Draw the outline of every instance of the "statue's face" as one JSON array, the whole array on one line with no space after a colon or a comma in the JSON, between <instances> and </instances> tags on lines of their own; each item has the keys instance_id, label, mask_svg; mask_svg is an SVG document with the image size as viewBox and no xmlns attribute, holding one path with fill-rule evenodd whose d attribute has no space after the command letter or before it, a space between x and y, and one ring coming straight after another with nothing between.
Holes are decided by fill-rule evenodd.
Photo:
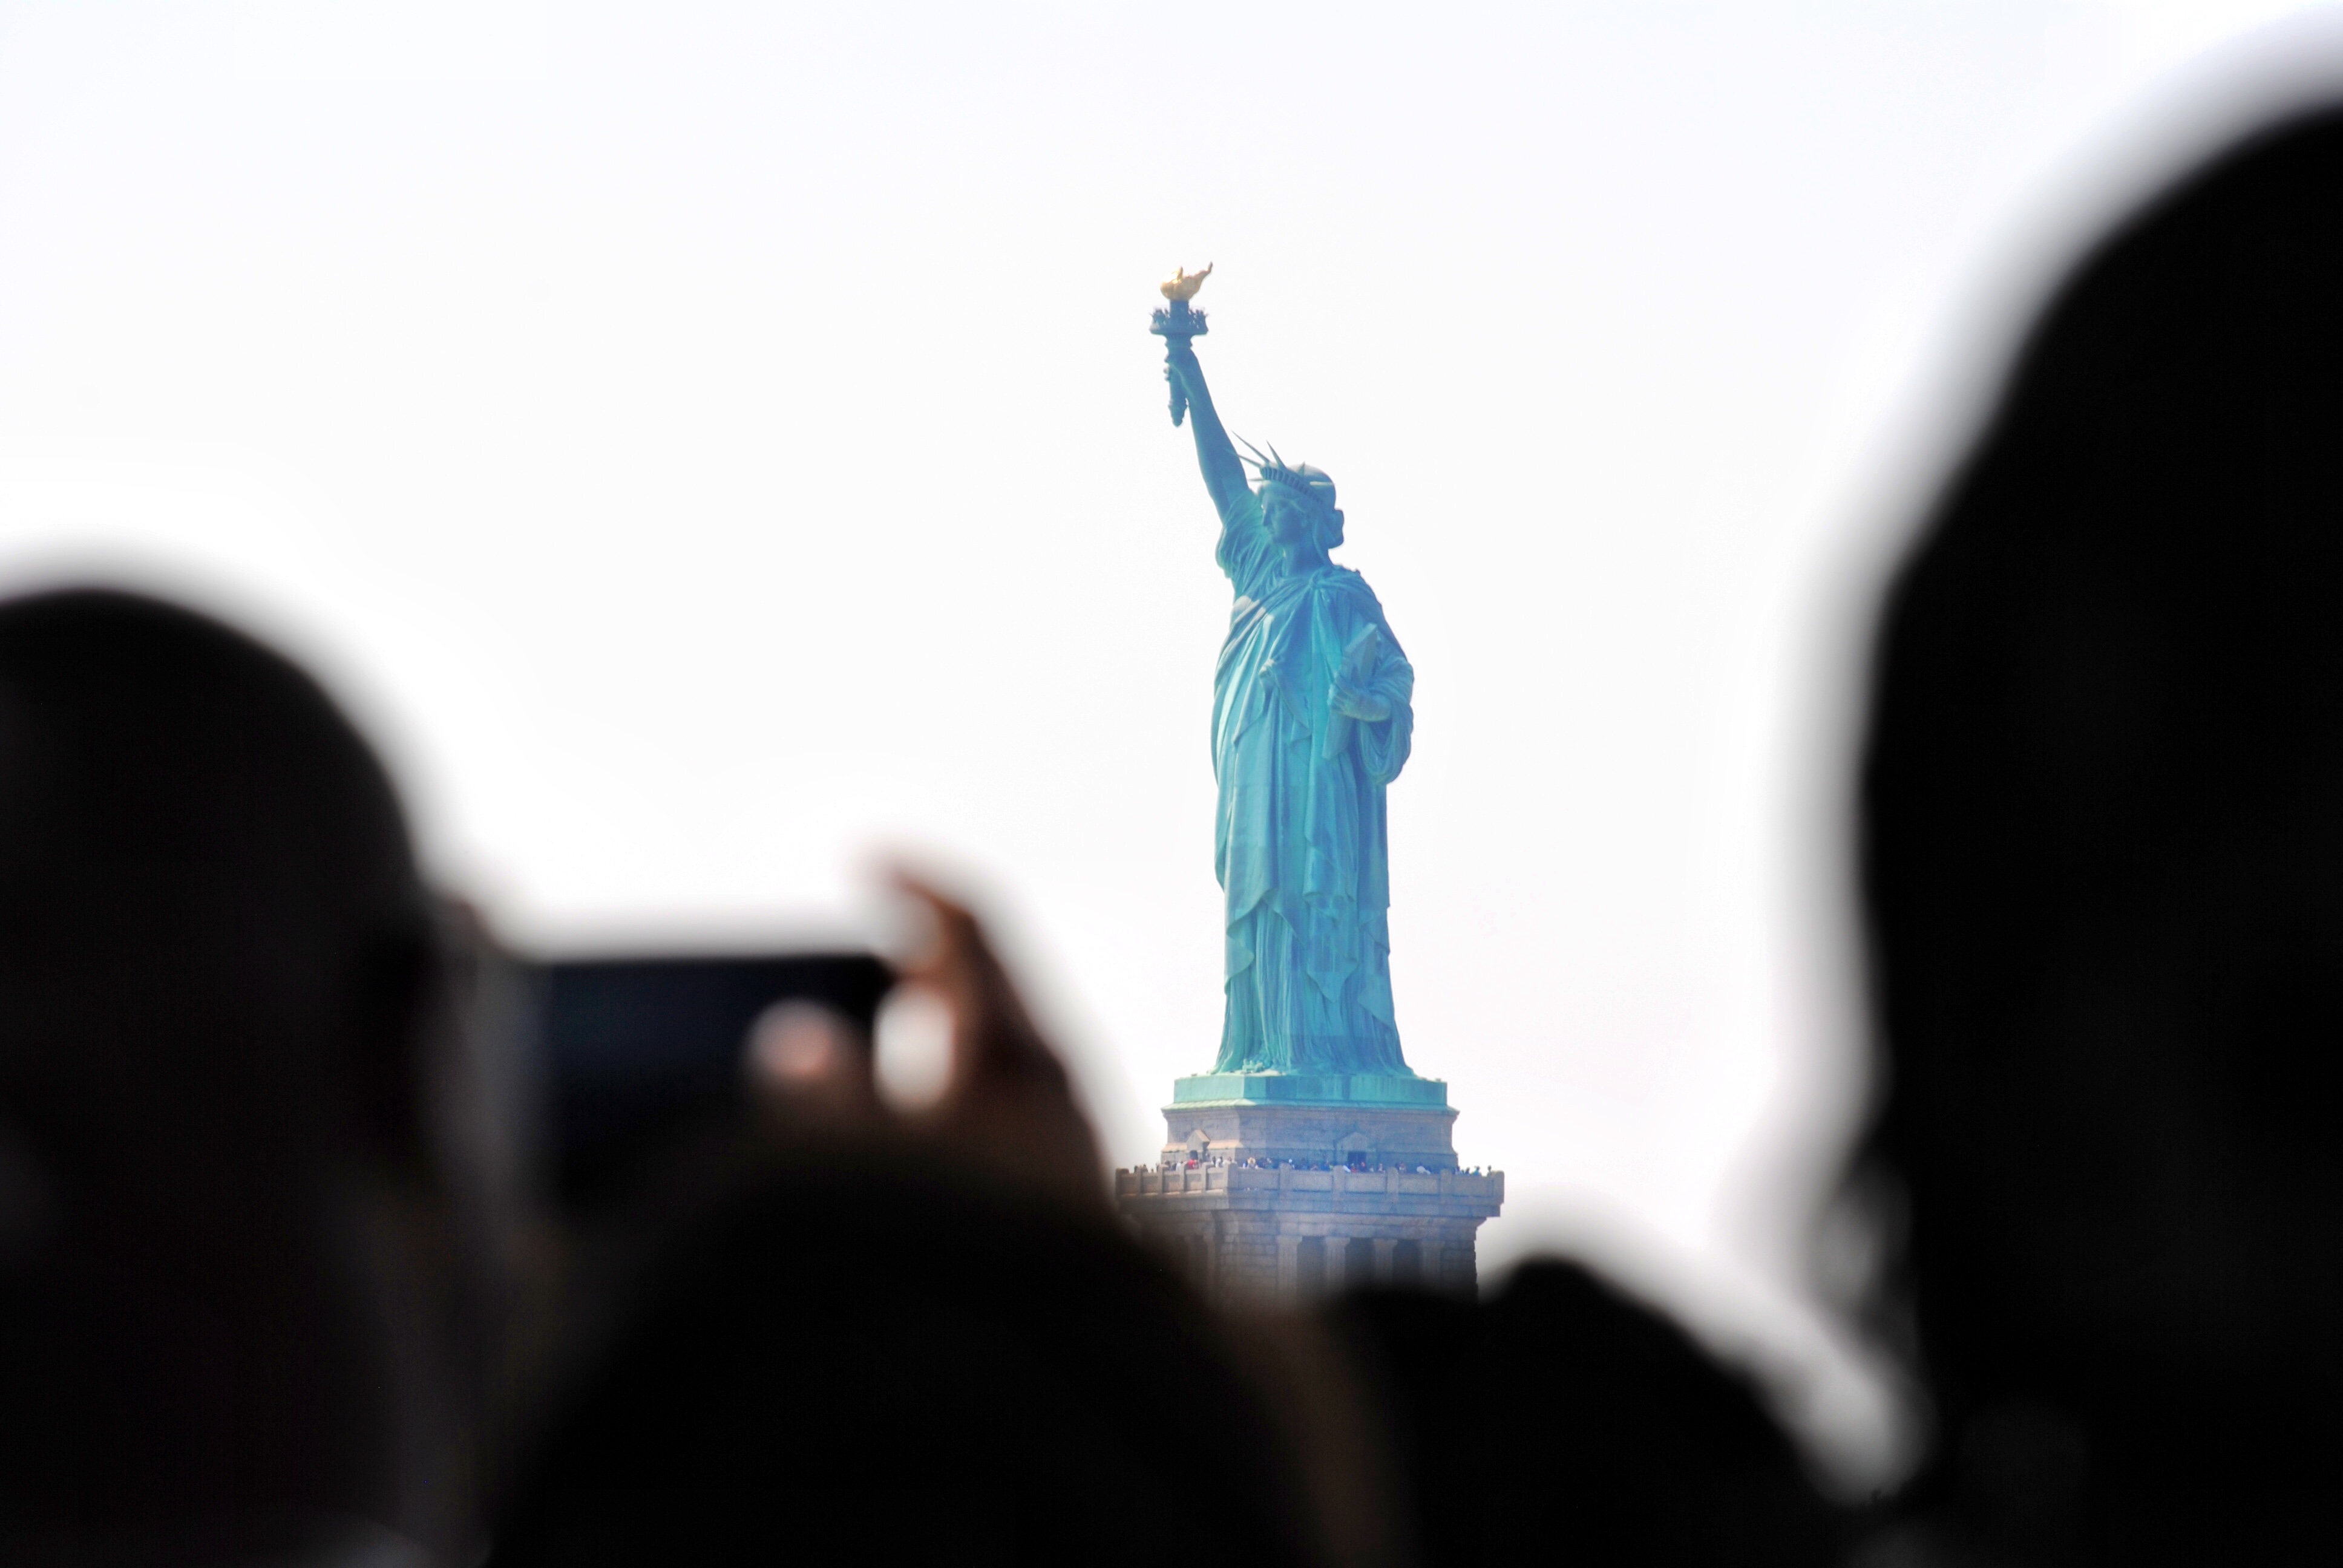
<instances>
[{"instance_id":1,"label":"statue's face","mask_svg":"<svg viewBox=\"0 0 2343 1568\"><path fill-rule=\"evenodd\" d=\"M1287 493L1281 484L1268 484L1262 487L1261 495L1264 525L1272 540L1282 547L1307 540L1312 535L1314 519L1305 505Z\"/></svg>"}]
</instances>

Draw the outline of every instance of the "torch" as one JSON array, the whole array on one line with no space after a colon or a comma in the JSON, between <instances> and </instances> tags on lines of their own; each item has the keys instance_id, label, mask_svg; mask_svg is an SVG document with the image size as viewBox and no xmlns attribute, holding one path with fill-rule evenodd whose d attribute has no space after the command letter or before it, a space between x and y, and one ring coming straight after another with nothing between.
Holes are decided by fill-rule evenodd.
<instances>
[{"instance_id":1,"label":"torch","mask_svg":"<svg viewBox=\"0 0 2343 1568\"><path fill-rule=\"evenodd\" d=\"M1212 270L1211 263L1202 271L1192 275L1179 267L1173 277L1159 286L1168 304L1151 314L1151 332L1167 340L1167 378L1171 381L1170 413L1175 427L1183 424L1189 402L1180 378L1168 368L1171 349L1186 346L1194 338L1209 332L1205 314L1193 308L1191 302Z\"/></svg>"}]
</instances>

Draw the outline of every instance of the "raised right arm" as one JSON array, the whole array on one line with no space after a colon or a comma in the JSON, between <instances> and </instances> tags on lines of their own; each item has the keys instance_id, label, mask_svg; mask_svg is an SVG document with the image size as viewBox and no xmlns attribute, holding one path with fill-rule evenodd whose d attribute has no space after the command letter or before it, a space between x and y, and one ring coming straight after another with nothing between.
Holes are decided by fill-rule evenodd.
<instances>
[{"instance_id":1,"label":"raised right arm","mask_svg":"<svg viewBox=\"0 0 2343 1568\"><path fill-rule=\"evenodd\" d=\"M1252 490L1234 447L1217 414L1192 343L1175 342L1168 347L1167 376L1176 377L1187 396L1199 459L1207 488L1225 527L1234 527L1248 514L1253 505Z\"/></svg>"}]
</instances>

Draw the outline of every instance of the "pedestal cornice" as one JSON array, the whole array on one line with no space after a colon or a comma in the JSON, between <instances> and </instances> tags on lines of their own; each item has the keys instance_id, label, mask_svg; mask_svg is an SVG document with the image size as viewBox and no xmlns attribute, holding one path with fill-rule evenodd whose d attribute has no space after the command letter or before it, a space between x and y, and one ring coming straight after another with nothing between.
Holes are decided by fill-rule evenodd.
<instances>
[{"instance_id":1,"label":"pedestal cornice","mask_svg":"<svg viewBox=\"0 0 2343 1568\"><path fill-rule=\"evenodd\" d=\"M1232 1072L1193 1075L1175 1080L1172 1110L1207 1106L1268 1105L1353 1105L1383 1108L1436 1109L1447 1106L1445 1081L1397 1074L1355 1074L1294 1072Z\"/></svg>"}]
</instances>

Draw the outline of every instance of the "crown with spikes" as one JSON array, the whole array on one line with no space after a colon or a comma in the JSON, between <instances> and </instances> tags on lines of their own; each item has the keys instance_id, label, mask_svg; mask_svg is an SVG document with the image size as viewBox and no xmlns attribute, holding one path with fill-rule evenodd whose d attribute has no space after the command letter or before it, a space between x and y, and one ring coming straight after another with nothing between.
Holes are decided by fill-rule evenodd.
<instances>
[{"instance_id":1,"label":"crown with spikes","mask_svg":"<svg viewBox=\"0 0 2343 1568\"><path fill-rule=\"evenodd\" d=\"M1251 461L1262 482L1282 485L1314 505L1330 510L1333 508L1334 487L1331 477L1306 465L1297 467L1285 465L1272 445L1266 456L1241 436L1237 439L1252 453Z\"/></svg>"}]
</instances>

